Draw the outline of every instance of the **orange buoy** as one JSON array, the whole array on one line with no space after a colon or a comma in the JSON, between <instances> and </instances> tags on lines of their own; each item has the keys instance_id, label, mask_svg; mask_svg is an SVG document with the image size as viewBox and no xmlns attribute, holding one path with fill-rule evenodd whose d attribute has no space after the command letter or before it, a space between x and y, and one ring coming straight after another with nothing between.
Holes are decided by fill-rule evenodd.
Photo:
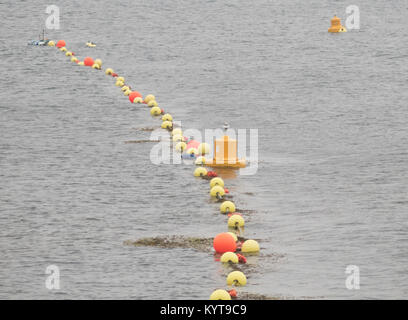
<instances>
[{"instance_id":1,"label":"orange buoy","mask_svg":"<svg viewBox=\"0 0 408 320\"><path fill-rule=\"evenodd\" d=\"M94 60L90 57L85 57L83 63L84 61L84 65L87 66L88 66L92 67L94 64Z\"/></svg>"},{"instance_id":2,"label":"orange buoy","mask_svg":"<svg viewBox=\"0 0 408 320\"><path fill-rule=\"evenodd\" d=\"M335 15L331 20L331 26L328 30L328 32L333 33L341 32L345 32L347 31L345 27L341 25L341 20Z\"/></svg>"},{"instance_id":3,"label":"orange buoy","mask_svg":"<svg viewBox=\"0 0 408 320\"><path fill-rule=\"evenodd\" d=\"M231 252L235 252L236 250L236 243L234 238L231 234L227 233L220 233L214 238L213 242L213 246L216 252L220 253Z\"/></svg>"},{"instance_id":4,"label":"orange buoy","mask_svg":"<svg viewBox=\"0 0 408 320\"><path fill-rule=\"evenodd\" d=\"M59 40L56 45L57 48L61 48L66 46L66 42L63 40Z\"/></svg>"},{"instance_id":5,"label":"orange buoy","mask_svg":"<svg viewBox=\"0 0 408 320\"><path fill-rule=\"evenodd\" d=\"M134 91L130 93L128 97L129 97L129 101L133 103L134 99L137 97L143 98L142 97L141 93L137 92L138 91Z\"/></svg>"},{"instance_id":6,"label":"orange buoy","mask_svg":"<svg viewBox=\"0 0 408 320\"><path fill-rule=\"evenodd\" d=\"M221 167L238 169L239 168L244 168L246 165L246 161L243 159L238 159L237 152L237 140L231 139L226 135L218 139L214 139L214 156L213 160L209 159L206 161L206 165L213 167Z\"/></svg>"}]
</instances>

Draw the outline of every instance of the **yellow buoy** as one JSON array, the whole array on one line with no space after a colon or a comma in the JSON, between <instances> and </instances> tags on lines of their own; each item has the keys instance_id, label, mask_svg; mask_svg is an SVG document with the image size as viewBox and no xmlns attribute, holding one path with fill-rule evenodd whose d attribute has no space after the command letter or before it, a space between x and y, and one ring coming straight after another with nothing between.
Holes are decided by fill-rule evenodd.
<instances>
[{"instance_id":1,"label":"yellow buoy","mask_svg":"<svg viewBox=\"0 0 408 320\"><path fill-rule=\"evenodd\" d=\"M247 253L255 252L259 252L260 250L260 248L258 242L254 240L246 240L242 245L241 251Z\"/></svg>"},{"instance_id":2,"label":"yellow buoy","mask_svg":"<svg viewBox=\"0 0 408 320\"><path fill-rule=\"evenodd\" d=\"M222 179L218 177L214 177L216 178L212 178L210 182L210 186L211 188L218 185L222 187L224 187L224 183L223 179Z\"/></svg>"},{"instance_id":3,"label":"yellow buoy","mask_svg":"<svg viewBox=\"0 0 408 320\"><path fill-rule=\"evenodd\" d=\"M233 214L228 220L228 226L231 227L243 227L245 223L245 221L243 217L237 214Z\"/></svg>"},{"instance_id":4,"label":"yellow buoy","mask_svg":"<svg viewBox=\"0 0 408 320\"><path fill-rule=\"evenodd\" d=\"M161 110L160 108L156 106L157 107L153 107L150 111L151 115L156 116L160 115L161 114Z\"/></svg>"},{"instance_id":5,"label":"yellow buoy","mask_svg":"<svg viewBox=\"0 0 408 320\"><path fill-rule=\"evenodd\" d=\"M119 81L116 81L115 85L119 87L125 86L124 85L124 83L123 82L118 80Z\"/></svg>"},{"instance_id":6,"label":"yellow buoy","mask_svg":"<svg viewBox=\"0 0 408 320\"><path fill-rule=\"evenodd\" d=\"M125 81L124 77L120 76L115 79L118 81L120 81L124 83Z\"/></svg>"},{"instance_id":7,"label":"yellow buoy","mask_svg":"<svg viewBox=\"0 0 408 320\"><path fill-rule=\"evenodd\" d=\"M81 62L78 62L79 67L80 66L84 66L84 62L83 61L79 61Z\"/></svg>"},{"instance_id":8,"label":"yellow buoy","mask_svg":"<svg viewBox=\"0 0 408 320\"><path fill-rule=\"evenodd\" d=\"M210 191L210 195L213 197L221 196L221 197L225 195L225 191L222 187L217 185L217 186L212 187Z\"/></svg>"},{"instance_id":9,"label":"yellow buoy","mask_svg":"<svg viewBox=\"0 0 408 320\"><path fill-rule=\"evenodd\" d=\"M220 209L221 213L231 213L235 212L236 209L234 203L230 201L225 201L220 205Z\"/></svg>"},{"instance_id":10,"label":"yellow buoy","mask_svg":"<svg viewBox=\"0 0 408 320\"><path fill-rule=\"evenodd\" d=\"M147 107L157 107L158 105L156 101L154 100L150 100L147 105L149 106Z\"/></svg>"},{"instance_id":11,"label":"yellow buoy","mask_svg":"<svg viewBox=\"0 0 408 320\"><path fill-rule=\"evenodd\" d=\"M172 125L172 122L170 121L163 121L161 127L161 128L166 129L171 129Z\"/></svg>"},{"instance_id":12,"label":"yellow buoy","mask_svg":"<svg viewBox=\"0 0 408 320\"><path fill-rule=\"evenodd\" d=\"M99 65L97 64L93 64L92 67L92 69L95 69L100 70L101 69Z\"/></svg>"},{"instance_id":13,"label":"yellow buoy","mask_svg":"<svg viewBox=\"0 0 408 320\"><path fill-rule=\"evenodd\" d=\"M238 159L237 148L237 140L228 138L230 136L224 136L220 139L214 139L214 158L208 161L207 165L211 167L224 167L237 169L239 168L243 168L247 165L245 159Z\"/></svg>"},{"instance_id":14,"label":"yellow buoy","mask_svg":"<svg viewBox=\"0 0 408 320\"><path fill-rule=\"evenodd\" d=\"M68 51L64 54L67 56L72 56L72 52Z\"/></svg>"},{"instance_id":15,"label":"yellow buoy","mask_svg":"<svg viewBox=\"0 0 408 320\"><path fill-rule=\"evenodd\" d=\"M136 97L133 101L133 103L142 103L143 101L144 100L140 97Z\"/></svg>"},{"instance_id":16,"label":"yellow buoy","mask_svg":"<svg viewBox=\"0 0 408 320\"><path fill-rule=\"evenodd\" d=\"M130 89L129 88L128 86L124 86L120 89L124 92L126 91Z\"/></svg>"},{"instance_id":17,"label":"yellow buoy","mask_svg":"<svg viewBox=\"0 0 408 320\"><path fill-rule=\"evenodd\" d=\"M219 290L215 290L210 296L210 300L231 300L231 296L230 295L226 290L218 289Z\"/></svg>"},{"instance_id":18,"label":"yellow buoy","mask_svg":"<svg viewBox=\"0 0 408 320\"><path fill-rule=\"evenodd\" d=\"M174 135L172 139L174 143L175 142L179 142L182 141L184 142L185 140L183 136L179 135Z\"/></svg>"},{"instance_id":19,"label":"yellow buoy","mask_svg":"<svg viewBox=\"0 0 408 320\"><path fill-rule=\"evenodd\" d=\"M204 165L206 162L206 158L202 156L200 156L195 160L195 164L198 165Z\"/></svg>"},{"instance_id":20,"label":"yellow buoy","mask_svg":"<svg viewBox=\"0 0 408 320\"><path fill-rule=\"evenodd\" d=\"M73 56L71 59L71 62L76 62L79 60L77 58Z\"/></svg>"},{"instance_id":21,"label":"yellow buoy","mask_svg":"<svg viewBox=\"0 0 408 320\"><path fill-rule=\"evenodd\" d=\"M168 114L164 114L162 117L162 120L165 121L172 121L173 119L173 118L170 114L166 113Z\"/></svg>"},{"instance_id":22,"label":"yellow buoy","mask_svg":"<svg viewBox=\"0 0 408 320\"><path fill-rule=\"evenodd\" d=\"M114 72L115 71L111 68L107 68L105 71L105 74L108 75L112 75Z\"/></svg>"},{"instance_id":23,"label":"yellow buoy","mask_svg":"<svg viewBox=\"0 0 408 320\"><path fill-rule=\"evenodd\" d=\"M232 232L227 232L230 234L234 237L235 242L239 241L238 240L238 238L236 234Z\"/></svg>"},{"instance_id":24,"label":"yellow buoy","mask_svg":"<svg viewBox=\"0 0 408 320\"><path fill-rule=\"evenodd\" d=\"M146 102L144 103L147 103L152 100L155 100L155 96L151 94L150 94L146 96L144 101Z\"/></svg>"},{"instance_id":25,"label":"yellow buoy","mask_svg":"<svg viewBox=\"0 0 408 320\"><path fill-rule=\"evenodd\" d=\"M185 142L178 142L175 147L176 150L180 152L182 152L186 149L186 145L187 146Z\"/></svg>"},{"instance_id":26,"label":"yellow buoy","mask_svg":"<svg viewBox=\"0 0 408 320\"><path fill-rule=\"evenodd\" d=\"M51 47L54 47L55 46L55 42L51 40L52 41L49 41L47 45Z\"/></svg>"},{"instance_id":27,"label":"yellow buoy","mask_svg":"<svg viewBox=\"0 0 408 320\"><path fill-rule=\"evenodd\" d=\"M207 175L207 170L203 167L199 167L197 168L196 168L194 172L194 176L198 177L202 177Z\"/></svg>"},{"instance_id":28,"label":"yellow buoy","mask_svg":"<svg viewBox=\"0 0 408 320\"><path fill-rule=\"evenodd\" d=\"M129 96L129 94L133 91L129 90L126 90L124 93L125 96Z\"/></svg>"},{"instance_id":29,"label":"yellow buoy","mask_svg":"<svg viewBox=\"0 0 408 320\"><path fill-rule=\"evenodd\" d=\"M99 65L100 68L102 65L102 60L101 59L97 59L94 61L94 65L95 64Z\"/></svg>"},{"instance_id":30,"label":"yellow buoy","mask_svg":"<svg viewBox=\"0 0 408 320\"><path fill-rule=\"evenodd\" d=\"M343 32L347 32L347 31L345 27L341 25L341 20L335 15L331 20L331 26L328 30L328 32L333 33Z\"/></svg>"},{"instance_id":31,"label":"yellow buoy","mask_svg":"<svg viewBox=\"0 0 408 320\"><path fill-rule=\"evenodd\" d=\"M205 155L203 154L208 154L210 150L210 147L208 143L200 143L200 145L198 147L199 154Z\"/></svg>"},{"instance_id":32,"label":"yellow buoy","mask_svg":"<svg viewBox=\"0 0 408 320\"><path fill-rule=\"evenodd\" d=\"M235 264L239 262L238 256L235 253L231 252L226 252L221 256L220 261L223 263L228 263L230 262Z\"/></svg>"},{"instance_id":33,"label":"yellow buoy","mask_svg":"<svg viewBox=\"0 0 408 320\"><path fill-rule=\"evenodd\" d=\"M187 154L193 155L192 154L196 155L198 154L198 150L195 148L190 148L187 150Z\"/></svg>"},{"instance_id":34,"label":"yellow buoy","mask_svg":"<svg viewBox=\"0 0 408 320\"><path fill-rule=\"evenodd\" d=\"M65 47L61 47L59 50L63 52L67 52L67 49Z\"/></svg>"},{"instance_id":35,"label":"yellow buoy","mask_svg":"<svg viewBox=\"0 0 408 320\"><path fill-rule=\"evenodd\" d=\"M230 273L229 273L227 277L227 283L228 285L245 286L247 282L246 276L240 271L234 271Z\"/></svg>"},{"instance_id":36,"label":"yellow buoy","mask_svg":"<svg viewBox=\"0 0 408 320\"><path fill-rule=\"evenodd\" d=\"M176 128L174 129L173 129L172 133L173 137L175 135L182 135L182 129L180 128Z\"/></svg>"}]
</instances>

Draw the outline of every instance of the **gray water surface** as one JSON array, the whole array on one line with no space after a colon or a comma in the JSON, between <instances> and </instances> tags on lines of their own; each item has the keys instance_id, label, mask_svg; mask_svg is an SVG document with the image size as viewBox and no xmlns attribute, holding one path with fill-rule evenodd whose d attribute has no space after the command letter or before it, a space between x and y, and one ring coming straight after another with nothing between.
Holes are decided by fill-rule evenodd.
<instances>
[{"instance_id":1,"label":"gray water surface","mask_svg":"<svg viewBox=\"0 0 408 320\"><path fill-rule=\"evenodd\" d=\"M50 38L66 40L68 48L82 58L87 55L102 59L105 67L111 67L143 94L154 93L162 107L188 128L218 128L227 120L233 128L255 128L259 130L259 168L255 176L224 177L238 207L255 211L246 215L245 236L260 240L262 254L255 262L255 270L248 274L248 284L243 290L268 296L353 299L360 298L408 298L407 172L408 90L407 2L403 0L383 1L235 1L104 1L53 1L61 9L61 30L48 32ZM226 218L218 213L218 206L209 200L207 182L193 178L193 167L185 165L153 165L148 157L153 144L124 144L128 140L148 139L150 134L136 128L159 126L158 120L150 117L147 109L133 106L105 73L73 65L65 55L54 49L27 46L27 41L36 38L45 21L47 1L9 1L0 4L0 64L2 72L0 89L0 299L97 299L207 299L214 289L225 286L225 270L210 254L188 249L166 249L123 246L123 240L173 234L198 237L213 237L226 229ZM330 19L335 13L345 20L345 8L351 4L359 5L362 29L342 34L328 34ZM51 291L45 288L45 268L52 263L60 268L61 290ZM360 267L360 290L347 290L345 269L349 264ZM98 44L93 50L83 45L90 40Z\"/></svg>"}]
</instances>

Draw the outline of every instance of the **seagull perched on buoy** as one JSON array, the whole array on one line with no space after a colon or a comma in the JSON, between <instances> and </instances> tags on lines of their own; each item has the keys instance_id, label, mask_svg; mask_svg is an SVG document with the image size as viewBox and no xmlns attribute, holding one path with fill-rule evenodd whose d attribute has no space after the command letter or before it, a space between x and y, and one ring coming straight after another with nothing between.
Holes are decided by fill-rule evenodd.
<instances>
[{"instance_id":1,"label":"seagull perched on buoy","mask_svg":"<svg viewBox=\"0 0 408 320\"><path fill-rule=\"evenodd\" d=\"M229 128L230 127L228 123L226 122L225 121L223 127L224 131L227 131Z\"/></svg>"}]
</instances>

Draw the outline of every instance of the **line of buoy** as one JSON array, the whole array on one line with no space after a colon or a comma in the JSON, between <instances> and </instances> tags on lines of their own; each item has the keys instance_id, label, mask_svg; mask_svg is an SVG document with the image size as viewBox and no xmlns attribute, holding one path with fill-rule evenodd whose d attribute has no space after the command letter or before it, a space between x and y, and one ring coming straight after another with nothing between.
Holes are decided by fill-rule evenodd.
<instances>
[{"instance_id":1,"label":"line of buoy","mask_svg":"<svg viewBox=\"0 0 408 320\"><path fill-rule=\"evenodd\" d=\"M225 199L229 192L225 185L224 180L218 176L216 172L207 170L204 166L235 168L243 168L246 164L245 160L236 158L231 159L229 150L236 150L236 141L225 136L220 139L215 139L214 144L214 159L210 160L205 158L205 155L209 153L210 147L207 143L189 139L183 136L183 132L181 128L174 128L173 123L173 116L159 107L154 95L150 94L143 99L142 94L134 90L125 82L125 78L116 74L112 68L105 68L105 74L116 78L115 85L121 88L124 95L128 97L129 101L136 104L144 104L150 108L150 114L155 117L161 116L162 123L161 128L169 131L171 135L173 144L175 150L192 158L195 158L195 164L200 166L194 169L194 176L209 180L210 192L210 196L221 202L219 209L222 214L228 215L228 219L227 226L229 231L215 236L213 242L213 247L216 254L222 254L220 261L223 263L246 263L246 256L235 252L239 251L247 254L258 253L260 249L257 241L253 240L247 240L243 243L240 242L237 235L244 227L245 221L241 213L236 212L235 204L231 201ZM48 46L57 48L78 65L90 67L96 70L102 70L102 60L85 57L82 62L76 57L74 53L66 48L66 42L60 39L56 44L52 40L48 42ZM245 286L247 283L247 279L244 273L240 271L234 271L229 273L226 279L227 286ZM235 289L226 290L222 289L217 289L210 296L210 300L230 300L237 297L237 293Z\"/></svg>"}]
</instances>

